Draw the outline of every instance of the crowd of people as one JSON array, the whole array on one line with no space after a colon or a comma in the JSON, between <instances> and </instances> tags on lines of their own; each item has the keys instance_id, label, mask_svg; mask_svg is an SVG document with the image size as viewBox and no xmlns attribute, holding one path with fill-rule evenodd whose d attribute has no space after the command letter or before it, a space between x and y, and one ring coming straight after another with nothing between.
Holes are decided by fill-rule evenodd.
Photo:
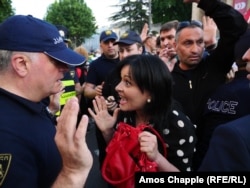
<instances>
[{"instance_id":1,"label":"crowd of people","mask_svg":"<svg viewBox=\"0 0 250 188\"><path fill-rule=\"evenodd\" d=\"M135 31L128 30L119 36L111 29L102 31L100 35L100 57L90 60L88 51L81 45L72 50L68 45L67 31L64 26L54 25L31 16L18 15L7 18L0 26L0 103L2 107L0 111L0 136L2 140L0 144L0 187L86 187L90 174L96 182L101 178L90 171L94 164L98 162L99 173L107 152L106 148L111 141L120 121L135 127L142 125L150 125L162 136L166 146L168 156L164 156L155 135L151 132L145 131L138 135L138 145L141 151L145 153L148 159L157 163L158 171L162 172L207 171L250 171L250 128L248 124L250 108L250 89L249 85L250 75L250 28L242 14L229 5L219 0L185 0L184 3L194 3L205 12L202 20L182 21L172 20L162 24L158 37L148 33L148 25L145 24L140 34ZM86 138L90 127L94 127L94 139L97 145L98 161L94 157ZM232 78L228 76L235 64L239 68ZM103 187L113 187L103 180Z\"/></svg>"}]
</instances>

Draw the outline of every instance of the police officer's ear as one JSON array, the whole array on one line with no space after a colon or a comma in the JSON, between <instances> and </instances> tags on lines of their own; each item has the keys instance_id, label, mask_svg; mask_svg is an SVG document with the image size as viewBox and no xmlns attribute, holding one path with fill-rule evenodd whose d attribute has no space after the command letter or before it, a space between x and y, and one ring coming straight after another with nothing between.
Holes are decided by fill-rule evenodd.
<instances>
[{"instance_id":1,"label":"police officer's ear","mask_svg":"<svg viewBox=\"0 0 250 188\"><path fill-rule=\"evenodd\" d=\"M22 77L24 77L28 72L30 67L30 63L32 63L29 57L25 55L17 53L18 54L14 54L11 58L11 64L13 69L15 73Z\"/></svg>"}]
</instances>

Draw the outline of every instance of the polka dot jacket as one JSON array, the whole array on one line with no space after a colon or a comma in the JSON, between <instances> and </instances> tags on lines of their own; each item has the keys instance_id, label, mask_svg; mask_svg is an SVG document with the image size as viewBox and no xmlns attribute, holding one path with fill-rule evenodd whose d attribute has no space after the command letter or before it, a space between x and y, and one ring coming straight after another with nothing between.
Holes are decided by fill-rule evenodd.
<instances>
[{"instance_id":1,"label":"polka dot jacket","mask_svg":"<svg viewBox=\"0 0 250 188\"><path fill-rule=\"evenodd\" d=\"M167 150L167 160L175 166L181 171L193 171L192 167L193 157L197 140L196 133L196 128L194 124L190 120L182 111L178 106L179 105L174 105L172 109L169 113L167 120L162 129L161 133L166 144ZM131 125L135 125L132 117L125 113L121 119L125 122ZM153 122L149 123L153 126Z\"/></svg>"},{"instance_id":2,"label":"polka dot jacket","mask_svg":"<svg viewBox=\"0 0 250 188\"><path fill-rule=\"evenodd\" d=\"M192 164L193 156L195 151L195 147L197 140L195 129L195 126L183 112L176 109L173 109L170 113L168 119L169 124L167 127L163 129L163 136L167 146L167 159L181 171L192 171Z\"/></svg>"}]
</instances>

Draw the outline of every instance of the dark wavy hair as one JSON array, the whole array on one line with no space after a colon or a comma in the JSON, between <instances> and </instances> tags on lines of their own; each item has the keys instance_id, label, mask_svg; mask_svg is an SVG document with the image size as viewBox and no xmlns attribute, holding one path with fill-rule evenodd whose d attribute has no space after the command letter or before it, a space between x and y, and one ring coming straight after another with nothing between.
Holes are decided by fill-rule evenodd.
<instances>
[{"instance_id":1,"label":"dark wavy hair","mask_svg":"<svg viewBox=\"0 0 250 188\"><path fill-rule=\"evenodd\" d=\"M173 83L171 74L164 62L157 56L151 55L140 55L132 55L127 57L121 61L117 67L117 73L120 73L123 67L128 65L130 73L133 79L143 94L146 91L150 93L151 98L151 102L146 104L144 109L144 113L151 118L150 122L154 123L154 127L160 131L162 128L163 123L166 123L168 114L171 108L172 104L172 87ZM131 114L134 112L128 112Z\"/></svg>"}]
</instances>

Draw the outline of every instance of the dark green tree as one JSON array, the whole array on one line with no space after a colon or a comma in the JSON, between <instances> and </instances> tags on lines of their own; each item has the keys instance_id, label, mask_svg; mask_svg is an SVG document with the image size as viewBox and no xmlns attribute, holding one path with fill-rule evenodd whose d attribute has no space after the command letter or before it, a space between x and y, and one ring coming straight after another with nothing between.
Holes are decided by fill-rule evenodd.
<instances>
[{"instance_id":1,"label":"dark green tree","mask_svg":"<svg viewBox=\"0 0 250 188\"><path fill-rule=\"evenodd\" d=\"M114 7L118 7L120 10L112 15L110 18L109 16L109 20L114 21L120 21L121 26L129 26L130 29L135 31L139 31L140 32L144 24L144 23L148 23L148 18L149 18L147 14L148 6L148 1L142 0L130 1L132 0L127 0L127 2L123 4L119 5L114 5Z\"/></svg>"},{"instance_id":2,"label":"dark green tree","mask_svg":"<svg viewBox=\"0 0 250 188\"><path fill-rule=\"evenodd\" d=\"M62 25L66 27L69 31L69 37L72 42L74 47L79 45L83 43L85 39L90 37L94 34L96 33L96 29L97 29L95 17L93 15L92 10L88 7L84 1L85 0L59 0L52 4L48 7L46 15L44 19L49 22L56 25Z\"/></svg>"},{"instance_id":3,"label":"dark green tree","mask_svg":"<svg viewBox=\"0 0 250 188\"><path fill-rule=\"evenodd\" d=\"M149 24L149 12L150 14L149 7L150 0L128 0L124 3L119 5L112 5L115 7L119 7L120 11L113 14L109 19L112 21L119 21L121 22L121 26L128 26L132 29L140 32L145 22ZM162 24L168 21L173 20L190 20L191 16L192 9L192 5L183 3L183 0L170 0L166 1L160 0L151 0L151 15L153 23L153 24L160 23Z\"/></svg>"},{"instance_id":4,"label":"dark green tree","mask_svg":"<svg viewBox=\"0 0 250 188\"><path fill-rule=\"evenodd\" d=\"M10 0L0 0L0 22L4 21L6 18L15 14L15 10L12 7L12 1Z\"/></svg>"},{"instance_id":5,"label":"dark green tree","mask_svg":"<svg viewBox=\"0 0 250 188\"><path fill-rule=\"evenodd\" d=\"M170 0L166 1L158 0L152 0L152 15L153 23L164 23L168 21L175 20L180 20L178 21L186 20L190 20L191 18L192 8L192 4L189 4L183 3L183 0Z\"/></svg>"}]
</instances>

